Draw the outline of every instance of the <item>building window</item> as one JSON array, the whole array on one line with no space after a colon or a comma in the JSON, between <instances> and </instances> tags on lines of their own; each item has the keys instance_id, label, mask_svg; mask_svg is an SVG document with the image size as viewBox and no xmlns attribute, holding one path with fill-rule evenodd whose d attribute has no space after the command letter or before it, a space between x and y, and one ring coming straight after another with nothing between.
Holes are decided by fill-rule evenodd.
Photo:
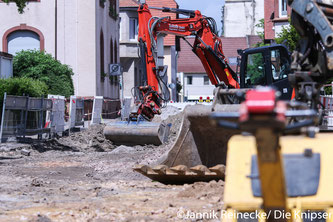
<instances>
[{"instance_id":1,"label":"building window","mask_svg":"<svg viewBox=\"0 0 333 222\"><path fill-rule=\"evenodd\" d=\"M110 63L113 64L114 62L114 56L113 41L111 37L110 44Z\"/></svg>"},{"instance_id":2,"label":"building window","mask_svg":"<svg viewBox=\"0 0 333 222\"><path fill-rule=\"evenodd\" d=\"M132 40L137 40L138 36L138 19L136 18L130 18L129 21L129 39Z\"/></svg>"},{"instance_id":3,"label":"building window","mask_svg":"<svg viewBox=\"0 0 333 222\"><path fill-rule=\"evenodd\" d=\"M101 81L104 81L105 74L104 65L104 35L102 30L101 29L100 38L100 77Z\"/></svg>"},{"instance_id":4,"label":"building window","mask_svg":"<svg viewBox=\"0 0 333 222\"><path fill-rule=\"evenodd\" d=\"M117 46L117 42L115 39L114 44L114 62L117 63L118 63L118 55Z\"/></svg>"},{"instance_id":5,"label":"building window","mask_svg":"<svg viewBox=\"0 0 333 222\"><path fill-rule=\"evenodd\" d=\"M24 50L37 50L44 51L45 47L45 41L44 36L42 32L36 28L29 26L25 24L21 24L20 26L13 27L6 31L3 36L2 39L3 51L5 52L14 54L19 51Z\"/></svg>"},{"instance_id":6,"label":"building window","mask_svg":"<svg viewBox=\"0 0 333 222\"><path fill-rule=\"evenodd\" d=\"M99 4L101 8L102 6L104 9L105 5L106 0L99 0Z\"/></svg>"},{"instance_id":7,"label":"building window","mask_svg":"<svg viewBox=\"0 0 333 222\"><path fill-rule=\"evenodd\" d=\"M187 76L187 85L192 85L193 83L193 76Z\"/></svg>"},{"instance_id":8,"label":"building window","mask_svg":"<svg viewBox=\"0 0 333 222\"><path fill-rule=\"evenodd\" d=\"M117 0L109 0L110 5L109 6L109 16L113 18L113 19L117 19L118 16L117 11Z\"/></svg>"},{"instance_id":9,"label":"building window","mask_svg":"<svg viewBox=\"0 0 333 222\"><path fill-rule=\"evenodd\" d=\"M120 32L119 40L122 41L123 39L122 32L123 26L122 28L123 24L121 20L121 17L119 17L119 25L120 23L119 28L119 34Z\"/></svg>"},{"instance_id":10,"label":"building window","mask_svg":"<svg viewBox=\"0 0 333 222\"><path fill-rule=\"evenodd\" d=\"M14 55L23 50L40 50L40 38L38 34L34 32L26 30L15 31L8 35L7 39L8 53Z\"/></svg>"},{"instance_id":11,"label":"building window","mask_svg":"<svg viewBox=\"0 0 333 222\"><path fill-rule=\"evenodd\" d=\"M210 81L208 76L204 76L204 85L209 85L209 81Z\"/></svg>"},{"instance_id":12,"label":"building window","mask_svg":"<svg viewBox=\"0 0 333 222\"><path fill-rule=\"evenodd\" d=\"M279 0L279 13L280 17L286 17L287 15L287 0Z\"/></svg>"}]
</instances>

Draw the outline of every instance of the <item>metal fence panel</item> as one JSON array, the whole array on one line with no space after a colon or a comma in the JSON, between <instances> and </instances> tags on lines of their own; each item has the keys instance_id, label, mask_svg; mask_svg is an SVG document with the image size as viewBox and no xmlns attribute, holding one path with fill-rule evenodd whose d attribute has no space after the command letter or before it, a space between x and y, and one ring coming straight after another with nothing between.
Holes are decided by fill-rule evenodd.
<instances>
[{"instance_id":1,"label":"metal fence panel","mask_svg":"<svg viewBox=\"0 0 333 222\"><path fill-rule=\"evenodd\" d=\"M53 105L52 106L52 111L48 112L49 118L48 118L50 122L51 133L61 133L65 131L65 97L63 96L52 95L48 95L48 98L52 100Z\"/></svg>"},{"instance_id":2,"label":"metal fence panel","mask_svg":"<svg viewBox=\"0 0 333 222\"><path fill-rule=\"evenodd\" d=\"M92 115L92 119L91 124L100 124L101 122L102 111L104 99L102 98L104 97L100 97L98 96L94 98L93 108Z\"/></svg>"},{"instance_id":3,"label":"metal fence panel","mask_svg":"<svg viewBox=\"0 0 333 222\"><path fill-rule=\"evenodd\" d=\"M69 112L70 120L70 128L73 128L77 126L83 126L84 124L84 99L82 98L78 98L75 96L71 96L70 99L70 114Z\"/></svg>"},{"instance_id":4,"label":"metal fence panel","mask_svg":"<svg viewBox=\"0 0 333 222\"><path fill-rule=\"evenodd\" d=\"M5 138L13 136L21 136L25 137L27 135L37 135L41 137L43 133L48 133L51 131L45 127L46 119L46 112L52 109L52 101L47 99L41 98L35 98L24 96L16 96L6 95L6 99L4 100L2 117L1 132L1 141Z\"/></svg>"},{"instance_id":5,"label":"metal fence panel","mask_svg":"<svg viewBox=\"0 0 333 222\"><path fill-rule=\"evenodd\" d=\"M70 128L71 128L75 127L76 111L76 96L71 96L70 99L70 107L69 116Z\"/></svg>"}]
</instances>

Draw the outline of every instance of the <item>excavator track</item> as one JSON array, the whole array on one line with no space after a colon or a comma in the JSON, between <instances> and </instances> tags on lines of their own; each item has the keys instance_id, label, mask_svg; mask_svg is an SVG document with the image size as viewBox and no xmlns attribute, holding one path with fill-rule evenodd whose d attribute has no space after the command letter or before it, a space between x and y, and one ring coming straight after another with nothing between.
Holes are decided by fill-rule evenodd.
<instances>
[{"instance_id":1,"label":"excavator track","mask_svg":"<svg viewBox=\"0 0 333 222\"><path fill-rule=\"evenodd\" d=\"M155 181L158 181L164 184L182 184L198 182L198 181L207 182L213 180L224 180L225 174L225 166L221 164L208 168L203 165L199 165L192 167L188 168L188 167L184 165L180 165L172 167L169 167L165 165L159 165L152 168L146 165L138 165L134 167L134 171L138 172L147 177Z\"/></svg>"}]
</instances>

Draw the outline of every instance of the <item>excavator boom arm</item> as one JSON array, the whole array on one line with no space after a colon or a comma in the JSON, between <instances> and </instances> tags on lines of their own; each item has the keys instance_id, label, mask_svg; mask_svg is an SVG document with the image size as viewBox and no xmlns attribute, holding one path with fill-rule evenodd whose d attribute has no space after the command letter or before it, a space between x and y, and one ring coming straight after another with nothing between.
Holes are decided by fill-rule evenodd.
<instances>
[{"instance_id":1,"label":"excavator boom arm","mask_svg":"<svg viewBox=\"0 0 333 222\"><path fill-rule=\"evenodd\" d=\"M222 81L230 88L239 88L236 75L230 67L224 55L222 48L222 40L215 34L211 24L211 18L204 17L198 10L191 14L191 18L172 19L169 17L157 18L152 16L148 5L143 4L138 8L139 22L139 31L138 40L146 45L147 49L146 54L146 62L148 83L155 84L154 80L150 81L148 79L154 79L154 77L158 68L154 59L154 43L159 35L165 35L170 34L182 37L191 36L195 36L195 40L192 46L193 52L199 57L212 84L218 86ZM161 10L177 13L181 13L182 11L178 9L167 9L161 8Z\"/></svg>"}]
</instances>

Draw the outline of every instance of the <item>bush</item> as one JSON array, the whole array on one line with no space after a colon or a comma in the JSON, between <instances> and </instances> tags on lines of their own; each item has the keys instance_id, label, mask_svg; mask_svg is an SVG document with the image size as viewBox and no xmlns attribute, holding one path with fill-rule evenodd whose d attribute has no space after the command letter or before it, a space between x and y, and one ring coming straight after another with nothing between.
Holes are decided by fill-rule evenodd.
<instances>
[{"instance_id":1,"label":"bush","mask_svg":"<svg viewBox=\"0 0 333 222\"><path fill-rule=\"evenodd\" d=\"M56 95L62 95L68 97L74 94L74 90L72 78L73 72L71 68L67 65L63 65L58 61L54 59L51 55L44 52L34 50L20 51L13 59L13 72L15 77L25 77L30 78L44 82L48 87L48 93Z\"/></svg>"},{"instance_id":2,"label":"bush","mask_svg":"<svg viewBox=\"0 0 333 222\"><path fill-rule=\"evenodd\" d=\"M298 42L300 39L300 37L296 30L292 24L288 25L290 26L284 26L282 27L282 31L279 33L277 38L275 39L278 44L286 44L288 47L290 52L294 51L296 49Z\"/></svg>"},{"instance_id":3,"label":"bush","mask_svg":"<svg viewBox=\"0 0 333 222\"><path fill-rule=\"evenodd\" d=\"M40 97L44 96L48 94L48 89L47 85L43 82L36 80L35 80L28 78L10 78L8 79L0 79L0 115L2 112L2 110L4 93L7 92L7 95L13 95L17 96L28 95L32 97ZM1 120L1 115L0 118Z\"/></svg>"}]
</instances>

